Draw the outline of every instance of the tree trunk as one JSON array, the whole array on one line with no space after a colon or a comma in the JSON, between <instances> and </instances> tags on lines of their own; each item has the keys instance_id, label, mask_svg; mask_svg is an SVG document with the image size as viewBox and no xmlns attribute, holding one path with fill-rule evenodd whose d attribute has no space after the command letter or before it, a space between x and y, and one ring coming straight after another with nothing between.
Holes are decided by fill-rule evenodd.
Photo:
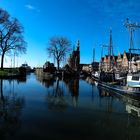
<instances>
[{"instance_id":1,"label":"tree trunk","mask_svg":"<svg viewBox=\"0 0 140 140\"><path fill-rule=\"evenodd\" d=\"M3 70L4 58L5 52L3 52L1 58L1 70Z\"/></svg>"}]
</instances>

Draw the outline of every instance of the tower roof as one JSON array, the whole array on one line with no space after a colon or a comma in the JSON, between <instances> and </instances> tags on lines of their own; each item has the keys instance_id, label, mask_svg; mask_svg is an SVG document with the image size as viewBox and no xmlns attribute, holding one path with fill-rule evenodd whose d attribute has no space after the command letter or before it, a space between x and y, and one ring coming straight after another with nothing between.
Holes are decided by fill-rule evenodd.
<instances>
[{"instance_id":1,"label":"tower roof","mask_svg":"<svg viewBox=\"0 0 140 140\"><path fill-rule=\"evenodd\" d=\"M80 49L80 41L78 39L77 46L77 51L81 50Z\"/></svg>"}]
</instances>

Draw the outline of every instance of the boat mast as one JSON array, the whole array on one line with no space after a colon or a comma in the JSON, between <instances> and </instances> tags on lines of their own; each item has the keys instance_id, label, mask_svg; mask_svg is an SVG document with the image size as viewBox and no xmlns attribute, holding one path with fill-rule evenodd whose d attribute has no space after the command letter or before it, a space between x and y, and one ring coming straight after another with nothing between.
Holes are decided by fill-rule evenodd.
<instances>
[{"instance_id":1,"label":"boat mast","mask_svg":"<svg viewBox=\"0 0 140 140\"><path fill-rule=\"evenodd\" d=\"M109 45L102 45L101 52L101 63L100 70L102 70L102 62L103 52L103 48L108 48L108 58L110 58L110 60L111 61L107 62L108 63L107 66L106 71L111 71L113 67L112 60L113 62L112 58L113 60L113 46L112 35L112 31L110 28L110 36L109 41Z\"/></svg>"},{"instance_id":2,"label":"boat mast","mask_svg":"<svg viewBox=\"0 0 140 140\"><path fill-rule=\"evenodd\" d=\"M112 30L110 28L110 37L108 49L108 55L110 58L109 66L109 70L113 69L112 68L112 63L113 59L112 61L113 57L113 47L112 34Z\"/></svg>"},{"instance_id":3,"label":"boat mast","mask_svg":"<svg viewBox=\"0 0 140 140\"><path fill-rule=\"evenodd\" d=\"M95 61L95 48L93 48L93 64Z\"/></svg>"},{"instance_id":4,"label":"boat mast","mask_svg":"<svg viewBox=\"0 0 140 140\"><path fill-rule=\"evenodd\" d=\"M109 46L108 50L109 48L108 52L109 54L107 55L112 56L113 56L113 47L112 43L113 45L112 41L113 43L112 38L112 30L110 30L110 38L109 43L110 41Z\"/></svg>"},{"instance_id":5,"label":"boat mast","mask_svg":"<svg viewBox=\"0 0 140 140\"><path fill-rule=\"evenodd\" d=\"M140 24L136 23L131 23L127 17L125 24L126 28L128 28L130 36L130 46L129 50L130 56L129 68L129 72L132 72L132 62L131 64L132 58L132 50L140 50L140 49L134 49L133 38L133 33L135 30L135 28L140 28Z\"/></svg>"},{"instance_id":6,"label":"boat mast","mask_svg":"<svg viewBox=\"0 0 140 140\"><path fill-rule=\"evenodd\" d=\"M102 45L101 48L101 60L100 71L104 70L103 69L102 67L103 63L102 61L103 55L103 48L108 48L108 45ZM106 71L107 71L107 70L106 69Z\"/></svg>"}]
</instances>

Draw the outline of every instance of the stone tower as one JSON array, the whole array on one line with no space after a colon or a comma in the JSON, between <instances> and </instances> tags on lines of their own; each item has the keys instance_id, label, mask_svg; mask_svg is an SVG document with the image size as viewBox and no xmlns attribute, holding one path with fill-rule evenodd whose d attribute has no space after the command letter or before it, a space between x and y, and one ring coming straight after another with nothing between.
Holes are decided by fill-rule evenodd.
<instances>
[{"instance_id":1,"label":"stone tower","mask_svg":"<svg viewBox=\"0 0 140 140\"><path fill-rule=\"evenodd\" d=\"M79 71L80 65L80 42L78 39L76 50L73 50L72 55L71 53L70 57L68 61L68 64L71 69L75 71Z\"/></svg>"}]
</instances>

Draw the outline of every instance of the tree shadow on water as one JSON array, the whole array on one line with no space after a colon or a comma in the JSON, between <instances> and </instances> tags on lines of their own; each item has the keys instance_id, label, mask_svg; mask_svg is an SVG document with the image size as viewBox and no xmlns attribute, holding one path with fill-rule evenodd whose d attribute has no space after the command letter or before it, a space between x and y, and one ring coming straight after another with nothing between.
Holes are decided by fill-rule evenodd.
<instances>
[{"instance_id":1,"label":"tree shadow on water","mask_svg":"<svg viewBox=\"0 0 140 140\"><path fill-rule=\"evenodd\" d=\"M0 80L0 139L5 139L10 136L14 136L21 126L21 122L20 118L21 114L21 111L24 105L24 98L22 97L18 97L13 93L9 95L4 96L3 89L3 80Z\"/></svg>"},{"instance_id":2,"label":"tree shadow on water","mask_svg":"<svg viewBox=\"0 0 140 140\"><path fill-rule=\"evenodd\" d=\"M51 92L48 92L47 100L48 104L48 109L52 110L53 111L65 111L67 107L68 106L64 96L64 89L63 91L62 87L60 87L59 83L59 79L57 79L56 84L56 88L55 86Z\"/></svg>"}]
</instances>

